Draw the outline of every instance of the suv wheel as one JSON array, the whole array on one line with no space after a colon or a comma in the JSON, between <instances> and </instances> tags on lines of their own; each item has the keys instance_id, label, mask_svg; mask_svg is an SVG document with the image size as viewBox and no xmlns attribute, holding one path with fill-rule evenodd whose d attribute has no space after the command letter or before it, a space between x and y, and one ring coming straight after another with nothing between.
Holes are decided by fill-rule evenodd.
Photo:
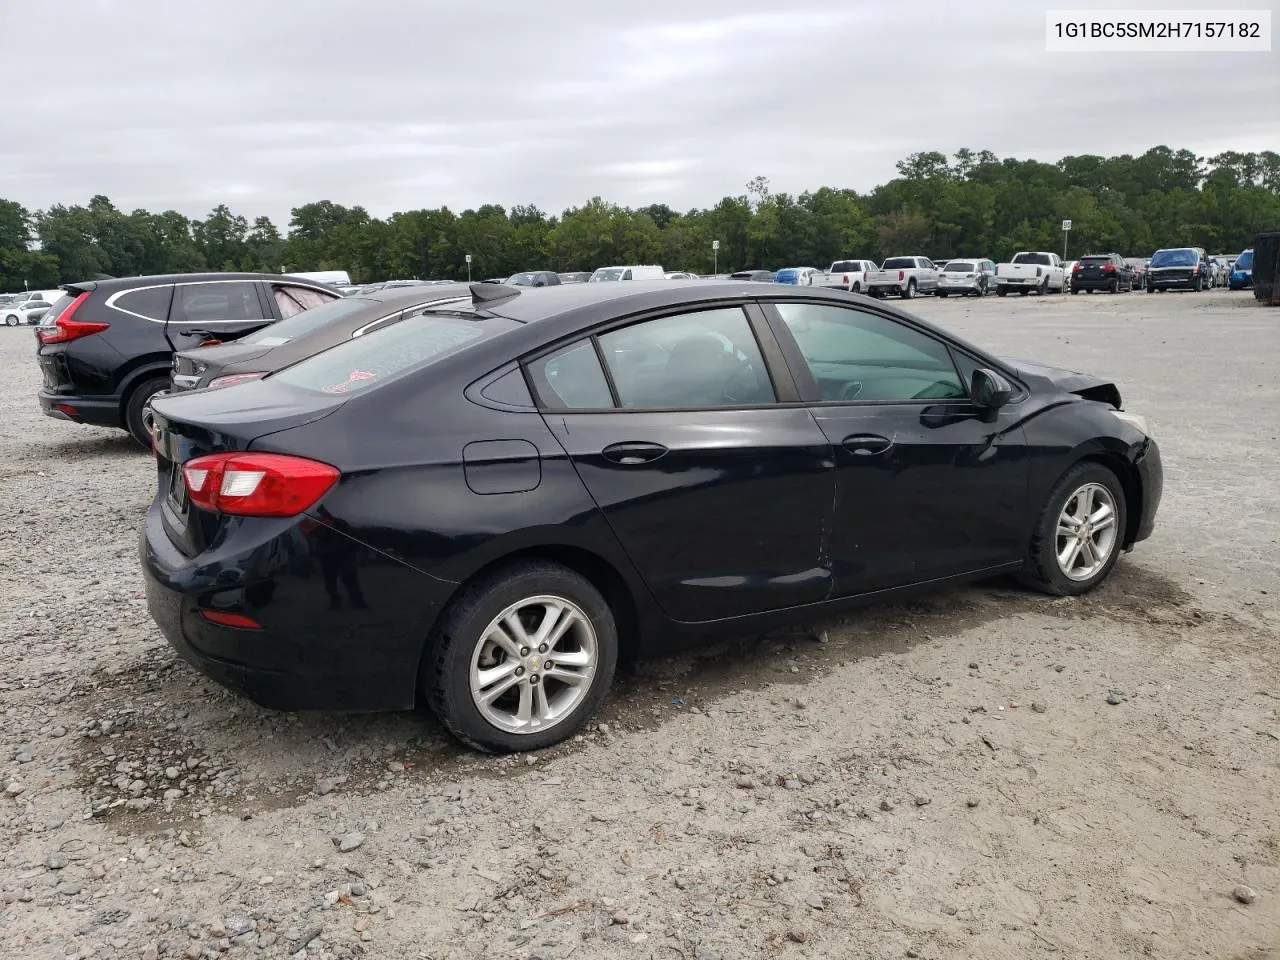
<instances>
[{"instance_id":1,"label":"suv wheel","mask_svg":"<svg viewBox=\"0 0 1280 960\"><path fill-rule=\"evenodd\" d=\"M152 443L151 428L150 401L158 394L168 389L170 382L169 377L154 377L145 380L135 388L129 396L125 406L124 426L137 442L145 447L150 448Z\"/></svg>"},{"instance_id":2,"label":"suv wheel","mask_svg":"<svg viewBox=\"0 0 1280 960\"><path fill-rule=\"evenodd\" d=\"M420 679L427 703L453 735L473 747L494 753L540 749L562 741L574 734L599 706L611 684L618 656L617 630L612 612L600 592L582 576L558 564L538 560L511 566L469 587L445 615L424 655Z\"/></svg>"}]
</instances>

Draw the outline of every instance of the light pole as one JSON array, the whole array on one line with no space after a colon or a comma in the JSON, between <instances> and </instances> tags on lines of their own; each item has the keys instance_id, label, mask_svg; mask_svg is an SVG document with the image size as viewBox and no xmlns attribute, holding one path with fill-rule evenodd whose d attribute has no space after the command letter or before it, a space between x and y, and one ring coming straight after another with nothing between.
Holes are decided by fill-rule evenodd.
<instances>
[{"instance_id":1,"label":"light pole","mask_svg":"<svg viewBox=\"0 0 1280 960\"><path fill-rule=\"evenodd\" d=\"M713 252L713 276L718 276L718 252L720 245L720 240L713 240L712 244Z\"/></svg>"},{"instance_id":2,"label":"light pole","mask_svg":"<svg viewBox=\"0 0 1280 960\"><path fill-rule=\"evenodd\" d=\"M1064 238L1063 243L1063 261L1066 262L1067 256L1067 248L1068 236L1072 226L1072 220L1068 219L1064 219L1062 222L1062 229Z\"/></svg>"},{"instance_id":3,"label":"light pole","mask_svg":"<svg viewBox=\"0 0 1280 960\"><path fill-rule=\"evenodd\" d=\"M468 284L471 282L471 270L472 256L469 254L465 255L465 260L467 267Z\"/></svg>"}]
</instances>

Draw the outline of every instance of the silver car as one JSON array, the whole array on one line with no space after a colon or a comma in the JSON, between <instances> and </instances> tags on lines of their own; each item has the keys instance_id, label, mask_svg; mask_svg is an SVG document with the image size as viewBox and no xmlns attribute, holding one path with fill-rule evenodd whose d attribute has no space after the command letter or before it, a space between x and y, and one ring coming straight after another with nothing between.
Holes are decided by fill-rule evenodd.
<instances>
[{"instance_id":1,"label":"silver car","mask_svg":"<svg viewBox=\"0 0 1280 960\"><path fill-rule=\"evenodd\" d=\"M943 298L952 293L962 295L984 296L995 286L995 263L990 260L978 258L952 259L940 268L936 295Z\"/></svg>"}]
</instances>

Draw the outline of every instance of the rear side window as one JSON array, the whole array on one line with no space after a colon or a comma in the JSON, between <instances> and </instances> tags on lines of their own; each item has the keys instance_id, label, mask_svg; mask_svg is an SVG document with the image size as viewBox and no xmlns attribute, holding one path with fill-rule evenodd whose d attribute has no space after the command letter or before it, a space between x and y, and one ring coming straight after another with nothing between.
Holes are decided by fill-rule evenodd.
<instances>
[{"instance_id":1,"label":"rear side window","mask_svg":"<svg viewBox=\"0 0 1280 960\"><path fill-rule=\"evenodd\" d=\"M608 384L591 340L584 340L565 348L534 364L532 370L544 406L552 410L613 408L613 401Z\"/></svg>"},{"instance_id":2,"label":"rear side window","mask_svg":"<svg viewBox=\"0 0 1280 960\"><path fill-rule=\"evenodd\" d=\"M420 322L392 324L372 335L348 340L331 349L287 367L272 378L279 382L318 392L340 395L355 394L412 369L416 369L455 353L487 335L481 322L449 317L424 318Z\"/></svg>"},{"instance_id":3,"label":"rear side window","mask_svg":"<svg viewBox=\"0 0 1280 960\"><path fill-rule=\"evenodd\" d=\"M112 301L112 306L116 309L147 319L162 322L167 318L174 287L168 285L163 286L143 288L121 294Z\"/></svg>"},{"instance_id":4,"label":"rear side window","mask_svg":"<svg viewBox=\"0 0 1280 960\"><path fill-rule=\"evenodd\" d=\"M602 335L598 342L614 380L621 406L629 408L708 407L775 403L775 394L758 345L744 312L737 307L674 315L631 325Z\"/></svg>"},{"instance_id":5,"label":"rear side window","mask_svg":"<svg viewBox=\"0 0 1280 960\"><path fill-rule=\"evenodd\" d=\"M255 284L251 282L211 282L180 285L176 287L170 318L173 322L194 324L227 321L265 320Z\"/></svg>"}]
</instances>

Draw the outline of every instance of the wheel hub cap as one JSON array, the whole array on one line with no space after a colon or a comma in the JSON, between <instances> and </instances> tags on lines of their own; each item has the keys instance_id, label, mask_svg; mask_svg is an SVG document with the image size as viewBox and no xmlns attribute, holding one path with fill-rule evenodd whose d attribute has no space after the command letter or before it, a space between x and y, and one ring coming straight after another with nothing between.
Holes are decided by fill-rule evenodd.
<instances>
[{"instance_id":1,"label":"wheel hub cap","mask_svg":"<svg viewBox=\"0 0 1280 960\"><path fill-rule=\"evenodd\" d=\"M515 602L498 614L480 635L472 655L469 676L472 701L487 722L504 731L520 734L532 734L550 729L572 714L588 693L598 660L598 645L595 631L585 611L568 599L544 594Z\"/></svg>"},{"instance_id":2,"label":"wheel hub cap","mask_svg":"<svg viewBox=\"0 0 1280 960\"><path fill-rule=\"evenodd\" d=\"M1079 488L1068 497L1060 514L1056 532L1056 555L1060 571L1070 579L1078 582L1093 578L1106 565L1115 549L1118 539L1116 502L1110 490L1101 484L1089 483Z\"/></svg>"}]
</instances>

